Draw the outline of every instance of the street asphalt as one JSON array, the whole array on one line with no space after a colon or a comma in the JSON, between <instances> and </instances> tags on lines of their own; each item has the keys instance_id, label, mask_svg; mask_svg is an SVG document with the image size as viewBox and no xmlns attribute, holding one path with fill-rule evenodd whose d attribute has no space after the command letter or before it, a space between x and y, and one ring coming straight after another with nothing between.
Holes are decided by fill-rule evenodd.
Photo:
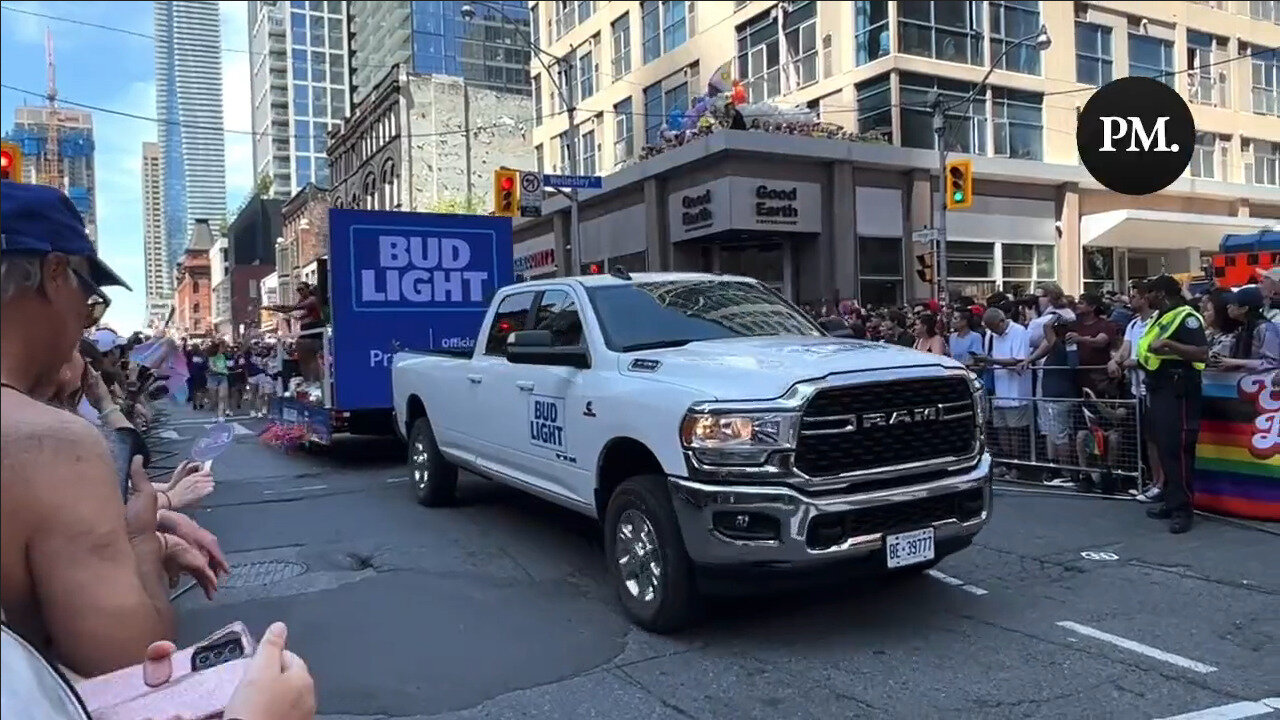
<instances>
[{"instance_id":1,"label":"street asphalt","mask_svg":"<svg viewBox=\"0 0 1280 720\"><path fill-rule=\"evenodd\" d=\"M178 598L184 645L238 618L258 633L275 618L289 623L289 645L306 659L316 680L321 717L328 720L526 718L532 719L961 718L1170 718L1280 718L1280 538L1270 529L1203 518L1188 535L1171 536L1132 502L999 488L993 518L974 546L942 562L936 573L890 582L862 582L713 602L704 626L670 638L633 629L607 587L599 531L589 520L490 482L465 477L458 507L428 510L414 503L399 443L383 439L344 438L325 452L288 454L262 444L255 435L263 420L235 419L241 429L235 444L213 463L218 489L193 516L217 534L236 571L211 603L195 590ZM171 417L168 446L184 452L211 419L179 407Z\"/></svg>"}]
</instances>

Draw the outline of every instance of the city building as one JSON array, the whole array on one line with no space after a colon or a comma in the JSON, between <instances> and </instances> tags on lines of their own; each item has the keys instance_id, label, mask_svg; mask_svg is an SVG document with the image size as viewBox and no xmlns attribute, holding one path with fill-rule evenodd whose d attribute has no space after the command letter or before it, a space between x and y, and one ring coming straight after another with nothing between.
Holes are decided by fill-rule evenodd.
<instances>
[{"instance_id":1,"label":"city building","mask_svg":"<svg viewBox=\"0 0 1280 720\"><path fill-rule=\"evenodd\" d=\"M325 145L330 126L340 121L348 111L347 36L347 3L343 1L311 2L278 2L255 0L248 3L248 18L251 73L253 149L254 168L262 189L269 188L272 196L284 199L311 181L327 187L329 181Z\"/></svg>"},{"instance_id":2,"label":"city building","mask_svg":"<svg viewBox=\"0 0 1280 720\"><path fill-rule=\"evenodd\" d=\"M931 190L938 162L929 98L958 101L974 90L994 60L999 65L968 107L948 115L947 147L953 157L973 157L976 178L974 207L949 213L947 275L953 292L978 295L993 288L1055 279L1072 291L1122 286L1129 278L1162 272L1195 272L1226 232L1250 232L1280 219L1280 35L1275 2L1082 2L988 1L897 3L861 0L854 2L749 2L533 3L534 32L550 55L565 58L550 74L536 62L532 67L536 124L532 133L540 168L549 172L606 174L604 192L583 194L580 244L569 263L567 203L548 199L544 218L518 223L519 254L554 249L557 272L572 272L587 263L628 256L653 269L717 269L755 274L807 300L840 295L881 302L924 296L929 291L915 281L913 233L935 225ZM1105 190L1077 163L1075 117L1095 86L1128 75L1159 77L1188 99L1200 134L1187 176L1154 196L1128 197ZM887 138L888 145L757 131L720 131L678 146L663 136L665 118L696 103L724 65L755 102L796 107L862 136ZM750 195L762 188L797 194L791 202L801 219L785 229L752 218ZM1053 43L1042 53L1030 41L1043 23ZM576 110L572 129L563 110L562 90ZM705 211L718 218L707 226L693 217Z\"/></svg>"},{"instance_id":3,"label":"city building","mask_svg":"<svg viewBox=\"0 0 1280 720\"><path fill-rule=\"evenodd\" d=\"M215 298L215 306L226 314L217 318L220 331L224 328L228 337L238 340L249 334L256 334L260 323L260 311L263 304L259 284L263 278L275 272L275 252L276 240L282 232L282 214L283 200L263 197L253 194L246 200L228 227L225 262L220 283L215 283L213 290L215 297L225 296L224 305Z\"/></svg>"},{"instance_id":4,"label":"city building","mask_svg":"<svg viewBox=\"0 0 1280 720\"><path fill-rule=\"evenodd\" d=\"M213 312L210 253L214 245L214 234L207 220L197 220L193 224L191 237L176 268L172 327L177 333L190 336L209 337L213 334Z\"/></svg>"},{"instance_id":5,"label":"city building","mask_svg":"<svg viewBox=\"0 0 1280 720\"><path fill-rule=\"evenodd\" d=\"M225 146L222 99L223 92L219 10L218 3L207 0L168 0L153 3L157 131L162 164L164 239L169 266L174 267L181 258L197 219L223 219L226 214L225 181Z\"/></svg>"},{"instance_id":6,"label":"city building","mask_svg":"<svg viewBox=\"0 0 1280 720\"><path fill-rule=\"evenodd\" d=\"M536 36L531 38L529 3L519 0L496 0L485 2L411 2L407 0L387 0L378 2L349 2L348 6L351 40L350 62L352 90L355 103L363 100L394 67L402 66L411 73L455 76L466 79L472 87L483 87L498 91L529 93L530 46L538 44Z\"/></svg>"},{"instance_id":7,"label":"city building","mask_svg":"<svg viewBox=\"0 0 1280 720\"><path fill-rule=\"evenodd\" d=\"M153 142L142 142L143 253L144 259L144 288L149 322L162 322L166 317L173 302L174 268L168 264L165 252L162 204L162 166L159 145Z\"/></svg>"},{"instance_id":8,"label":"city building","mask_svg":"<svg viewBox=\"0 0 1280 720\"><path fill-rule=\"evenodd\" d=\"M13 129L4 138L20 145L24 159L22 180L57 187L65 192L84 218L89 236L96 244L97 238L96 211L96 187L94 153L95 145L92 114L88 111L46 106L21 106L16 109Z\"/></svg>"},{"instance_id":9,"label":"city building","mask_svg":"<svg viewBox=\"0 0 1280 720\"><path fill-rule=\"evenodd\" d=\"M503 166L521 168L532 167L535 160L528 135L531 104L528 97L479 87L457 77L413 74L399 68L386 76L370 95L357 105L338 131L330 135L329 154L332 180L330 196L333 207L417 211L486 212L491 208L493 171Z\"/></svg>"},{"instance_id":10,"label":"city building","mask_svg":"<svg viewBox=\"0 0 1280 720\"><path fill-rule=\"evenodd\" d=\"M274 334L278 332L278 327L283 314L267 309L267 307L280 304L279 285L279 275L277 271L273 271L260 280L258 293L261 300L258 322L258 331L262 334Z\"/></svg>"},{"instance_id":11,"label":"city building","mask_svg":"<svg viewBox=\"0 0 1280 720\"><path fill-rule=\"evenodd\" d=\"M278 276L276 285L280 304L297 302L296 288L301 281L309 281L317 275L318 259L327 257L328 215L330 207L329 191L309 183L286 201L282 208L282 230L275 247L275 260Z\"/></svg>"}]
</instances>

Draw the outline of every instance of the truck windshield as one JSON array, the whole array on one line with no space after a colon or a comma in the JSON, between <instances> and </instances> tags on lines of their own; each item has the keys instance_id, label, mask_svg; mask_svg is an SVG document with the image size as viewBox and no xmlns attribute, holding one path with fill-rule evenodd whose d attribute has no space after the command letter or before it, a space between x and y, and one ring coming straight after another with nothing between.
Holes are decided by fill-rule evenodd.
<instances>
[{"instance_id":1,"label":"truck windshield","mask_svg":"<svg viewBox=\"0 0 1280 720\"><path fill-rule=\"evenodd\" d=\"M785 335L822 336L826 334L813 322L761 284L714 279L659 281L589 287L587 291L607 346L616 353L685 345L697 341L739 337Z\"/></svg>"}]
</instances>

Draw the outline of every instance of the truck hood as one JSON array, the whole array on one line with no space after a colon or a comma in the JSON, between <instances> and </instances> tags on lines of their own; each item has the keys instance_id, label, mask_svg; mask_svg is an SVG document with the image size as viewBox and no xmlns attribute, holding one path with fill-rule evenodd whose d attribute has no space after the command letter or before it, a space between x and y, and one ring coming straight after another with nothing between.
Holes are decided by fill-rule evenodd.
<instances>
[{"instance_id":1,"label":"truck hood","mask_svg":"<svg viewBox=\"0 0 1280 720\"><path fill-rule=\"evenodd\" d=\"M961 364L951 359L885 343L825 337L769 336L732 338L694 342L683 347L627 353L619 356L619 371L625 375L665 382L702 391L708 400L768 400L781 396L795 383L841 373L898 368L942 367L961 368Z\"/></svg>"}]
</instances>

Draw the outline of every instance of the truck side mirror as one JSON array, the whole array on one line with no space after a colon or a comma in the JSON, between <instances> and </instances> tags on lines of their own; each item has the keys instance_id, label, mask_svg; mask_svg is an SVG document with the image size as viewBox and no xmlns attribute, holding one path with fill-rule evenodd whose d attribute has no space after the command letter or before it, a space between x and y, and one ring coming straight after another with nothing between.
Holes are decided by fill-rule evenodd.
<instances>
[{"instance_id":1,"label":"truck side mirror","mask_svg":"<svg viewBox=\"0 0 1280 720\"><path fill-rule=\"evenodd\" d=\"M554 346L552 332L545 330L525 330L513 332L507 337L506 355L509 362L516 364L568 367L586 369L590 367L590 358L585 346Z\"/></svg>"}]
</instances>

